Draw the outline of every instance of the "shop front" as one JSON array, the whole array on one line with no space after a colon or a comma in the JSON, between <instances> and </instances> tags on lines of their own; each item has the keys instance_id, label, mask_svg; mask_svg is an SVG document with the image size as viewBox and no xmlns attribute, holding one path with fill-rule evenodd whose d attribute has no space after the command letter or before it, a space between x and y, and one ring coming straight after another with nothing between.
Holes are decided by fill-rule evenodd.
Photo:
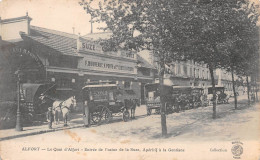
<instances>
[{"instance_id":1,"label":"shop front","mask_svg":"<svg viewBox=\"0 0 260 160\"><path fill-rule=\"evenodd\" d=\"M22 57L20 62L17 62L18 58L14 57L8 59L13 61L12 66L23 64L28 67L23 68L26 77L24 82L29 83L38 83L42 82L56 84L57 86L56 98L60 99L64 99L75 95L78 100L80 100L81 90L85 83L93 81L110 81L118 85L121 89L132 90L141 100L143 97L143 88L144 84L153 82L155 70L153 66L149 64L136 53L132 51L118 50L113 49L109 51L100 44L100 42L87 37L83 37L73 34L66 33L58 31L29 25L31 20L28 15L24 17L18 17L20 20L18 24L17 18L5 20L1 22L7 22L3 25L8 25L11 23L21 29L15 33L14 38L19 40L19 43L23 44L22 51L18 50L13 53L22 52L24 55L18 54L15 56ZM8 66L9 62L3 60L4 58L1 60ZM5 67L5 72L11 68ZM3 80L8 82L8 77ZM25 57L31 57L32 61ZM10 85L15 87L15 78L14 81L14 85ZM9 37L1 37L5 39ZM0 76L3 77L7 77L9 76Z\"/></svg>"}]
</instances>

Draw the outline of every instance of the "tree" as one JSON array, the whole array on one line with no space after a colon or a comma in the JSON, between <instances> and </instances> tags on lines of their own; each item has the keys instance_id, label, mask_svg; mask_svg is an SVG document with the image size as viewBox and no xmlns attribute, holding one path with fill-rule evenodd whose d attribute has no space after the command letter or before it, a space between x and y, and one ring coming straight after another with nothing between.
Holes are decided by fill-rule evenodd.
<instances>
[{"instance_id":1,"label":"tree","mask_svg":"<svg viewBox=\"0 0 260 160\"><path fill-rule=\"evenodd\" d=\"M110 0L112 1L101 0L97 9L90 5L94 1L83 1L79 4L83 6L87 13L91 14L93 21L98 22L102 21L106 23L106 27L100 29L109 30L113 33L111 37L108 41L103 42L104 46L109 49L116 48L121 48L129 50L142 50L144 49L152 51L158 59L158 70L159 82L161 87L160 91L161 107L161 116L162 136L167 136L165 100L164 97L165 93L162 87L165 70L165 64L169 63L178 59L183 59L182 53L184 50L182 46L184 44L183 39L183 31L185 31L184 25L186 21L185 16L189 10L192 6L187 4L188 0L185 1L181 0L170 1L160 0L155 1L153 0L134 0L130 1L124 0Z\"/></svg>"},{"instance_id":2,"label":"tree","mask_svg":"<svg viewBox=\"0 0 260 160\"><path fill-rule=\"evenodd\" d=\"M189 28L192 28L191 32L186 32L187 41L186 42L190 47L190 52L186 52L185 55L188 59L194 59L195 61L202 62L206 63L208 65L211 77L212 88L213 92L213 118L216 118L216 95L215 88L214 69L219 68L225 67L227 62L223 60L227 57L227 53L220 50L220 46L225 43L225 47L229 48L228 44L236 37L227 38L227 34L232 30L232 26L234 23L233 18L237 16L236 11L240 9L245 2L242 0L232 0L228 1L222 0L217 0L213 1L209 0L199 0L193 8L193 17L189 23Z\"/></svg>"},{"instance_id":3,"label":"tree","mask_svg":"<svg viewBox=\"0 0 260 160\"><path fill-rule=\"evenodd\" d=\"M258 38L258 30L256 25L258 18L258 14L254 8L254 5L249 3L250 2L246 2L239 8L232 9L230 15L233 17L231 22L222 26L225 31L225 38L226 40L219 44L218 47L220 51L226 53L226 57L222 60L221 66L227 71L231 72L232 78L232 83L235 102L235 109L237 109L237 97L234 76L234 74L241 74L241 73L245 74L244 71L247 67L248 64L254 63L254 59L252 62L252 57L256 58L256 53L258 56L258 51L257 47L259 43ZM250 72L254 69L251 67Z\"/></svg>"},{"instance_id":4,"label":"tree","mask_svg":"<svg viewBox=\"0 0 260 160\"><path fill-rule=\"evenodd\" d=\"M146 49L152 51L158 59L159 66L158 71L159 81L162 87L165 69L165 64L178 60L182 60L191 59L198 62L203 62L207 64L209 68L211 77L213 92L213 118L216 118L216 95L215 88L214 69L228 66L227 61L223 61L230 53L221 51L221 45L236 40L234 36L229 37L227 32L235 31L231 27L235 23L239 23L239 21L234 21L234 17L238 15L237 11L241 9L246 4L246 0L214 0L177 0L173 1L159 0L134 0L130 1L126 0L101 0L97 8L92 6L93 0L86 1L82 0L80 3L91 16L94 22L103 22L107 25L101 29L106 30L110 30L112 34L111 38L101 43L108 50L116 49L139 50ZM167 132L165 111L164 94L162 88L160 93L161 103L161 115L162 135L166 136ZM229 50L231 46L225 45Z\"/></svg>"}]
</instances>

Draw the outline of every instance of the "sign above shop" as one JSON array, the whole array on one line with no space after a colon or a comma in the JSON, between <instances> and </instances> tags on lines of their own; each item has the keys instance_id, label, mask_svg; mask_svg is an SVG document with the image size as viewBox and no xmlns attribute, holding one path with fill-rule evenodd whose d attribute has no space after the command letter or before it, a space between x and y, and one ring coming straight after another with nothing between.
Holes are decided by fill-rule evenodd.
<instances>
[{"instance_id":1,"label":"sign above shop","mask_svg":"<svg viewBox=\"0 0 260 160\"><path fill-rule=\"evenodd\" d=\"M77 42L77 50L80 51L86 51L99 54L104 54L112 56L127 58L132 59L136 59L136 56L134 52L126 51L122 50L118 51L105 51L103 47L99 43L92 41L84 39L80 39L80 37Z\"/></svg>"},{"instance_id":2,"label":"sign above shop","mask_svg":"<svg viewBox=\"0 0 260 160\"><path fill-rule=\"evenodd\" d=\"M80 42L80 50L82 50L94 52L103 53L104 51L101 45L97 43L94 43L90 41L83 41L85 42Z\"/></svg>"},{"instance_id":3,"label":"sign above shop","mask_svg":"<svg viewBox=\"0 0 260 160\"><path fill-rule=\"evenodd\" d=\"M111 58L101 57L93 55L87 55L83 57L85 58L80 59L78 64L78 68L82 69L95 70L95 71L110 72L124 73L133 74L137 74L137 72L136 63L133 61L129 61L125 60L125 61L120 60Z\"/></svg>"}]
</instances>

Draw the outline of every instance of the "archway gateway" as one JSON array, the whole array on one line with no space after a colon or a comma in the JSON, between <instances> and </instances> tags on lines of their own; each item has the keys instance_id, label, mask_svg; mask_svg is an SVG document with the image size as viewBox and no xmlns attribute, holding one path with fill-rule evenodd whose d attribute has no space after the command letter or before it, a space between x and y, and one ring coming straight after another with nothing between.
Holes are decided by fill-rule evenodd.
<instances>
[{"instance_id":1,"label":"archway gateway","mask_svg":"<svg viewBox=\"0 0 260 160\"><path fill-rule=\"evenodd\" d=\"M12 101L14 100L16 96L15 91L16 93L16 86L17 78L15 74L15 73L18 69L22 71L21 83L41 83L45 81L45 69L43 64L40 58L36 54L29 51L29 50L10 42L2 41L0 39L0 86L1 96L0 100L7 101Z\"/></svg>"}]
</instances>

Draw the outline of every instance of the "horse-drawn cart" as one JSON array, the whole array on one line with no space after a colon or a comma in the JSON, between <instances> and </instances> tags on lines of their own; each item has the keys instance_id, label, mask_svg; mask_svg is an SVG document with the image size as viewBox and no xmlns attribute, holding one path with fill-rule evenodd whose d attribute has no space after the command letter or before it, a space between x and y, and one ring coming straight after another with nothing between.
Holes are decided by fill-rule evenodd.
<instances>
[{"instance_id":1,"label":"horse-drawn cart","mask_svg":"<svg viewBox=\"0 0 260 160\"><path fill-rule=\"evenodd\" d=\"M161 90L165 100L166 113L169 114L169 113L178 112L181 110L183 110L200 107L202 105L202 101L203 89L199 87L183 86L175 86L163 85ZM160 86L157 82L153 84L149 84L145 85L146 107L147 105L147 115L151 115L153 109L154 111L155 109L155 113L159 114L161 109L161 104L160 95L161 97L160 90Z\"/></svg>"},{"instance_id":2,"label":"horse-drawn cart","mask_svg":"<svg viewBox=\"0 0 260 160\"><path fill-rule=\"evenodd\" d=\"M92 124L96 124L107 123L112 119L113 114L122 114L122 118L124 121L128 121L130 117L129 109L131 109L137 105L136 100L134 95L132 96L128 95L126 90L119 89L117 85L110 82L102 83L103 82L100 82L96 83L90 83L85 86L82 88L83 92L83 94L84 108L89 107L90 117Z\"/></svg>"},{"instance_id":3,"label":"horse-drawn cart","mask_svg":"<svg viewBox=\"0 0 260 160\"><path fill-rule=\"evenodd\" d=\"M228 102L230 97L230 96L225 93L225 88L223 87L215 87L216 95L216 102L219 104L223 104L223 103L225 104L230 102ZM210 99L211 102L213 99L213 91L212 87L210 87L208 88L208 92Z\"/></svg>"},{"instance_id":4,"label":"horse-drawn cart","mask_svg":"<svg viewBox=\"0 0 260 160\"><path fill-rule=\"evenodd\" d=\"M145 92L147 111L147 115L151 115L152 111L155 110L155 113L159 114L161 112L161 108L160 85L159 83L154 83L152 84L146 84L145 87ZM174 102L172 98L173 89L172 86L168 85L163 85L162 88L163 94L165 99L166 111L168 113L173 112L173 108L172 107Z\"/></svg>"}]
</instances>

